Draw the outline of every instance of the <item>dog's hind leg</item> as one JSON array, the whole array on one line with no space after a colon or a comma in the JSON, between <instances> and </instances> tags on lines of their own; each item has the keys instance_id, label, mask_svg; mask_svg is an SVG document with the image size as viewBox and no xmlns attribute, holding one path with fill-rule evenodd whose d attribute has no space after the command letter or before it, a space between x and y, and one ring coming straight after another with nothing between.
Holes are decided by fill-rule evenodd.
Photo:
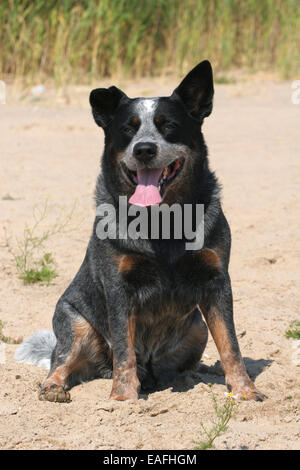
<instances>
[{"instance_id":1,"label":"dog's hind leg","mask_svg":"<svg viewBox=\"0 0 300 470\"><path fill-rule=\"evenodd\" d=\"M76 376L79 382L82 380L87 380L90 372L94 372L98 369L109 369L109 348L104 339L81 315L70 315L66 312L63 316L60 311L54 318L53 326L57 337L57 344L52 354L51 363L51 369L47 378L41 388L39 395L39 399L57 402L70 402L70 393L67 391Z\"/></svg>"}]
</instances>

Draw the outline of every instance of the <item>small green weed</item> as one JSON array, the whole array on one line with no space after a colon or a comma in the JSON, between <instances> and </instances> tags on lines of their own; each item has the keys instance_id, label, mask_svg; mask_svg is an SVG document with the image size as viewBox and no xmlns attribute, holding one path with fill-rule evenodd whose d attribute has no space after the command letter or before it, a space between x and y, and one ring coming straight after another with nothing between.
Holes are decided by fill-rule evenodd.
<instances>
[{"instance_id":1,"label":"small green weed","mask_svg":"<svg viewBox=\"0 0 300 470\"><path fill-rule=\"evenodd\" d=\"M52 279L58 276L53 266L54 264L51 253L45 253L41 260L35 263L36 267L22 271L21 269L20 272L21 272L19 277L24 281L24 284L31 284L39 282L50 283Z\"/></svg>"},{"instance_id":2,"label":"small green weed","mask_svg":"<svg viewBox=\"0 0 300 470\"><path fill-rule=\"evenodd\" d=\"M8 193L6 193L2 198L2 200L6 200L13 201L16 199L13 197Z\"/></svg>"},{"instance_id":3,"label":"small green weed","mask_svg":"<svg viewBox=\"0 0 300 470\"><path fill-rule=\"evenodd\" d=\"M19 278L23 280L24 284L31 284L40 282L49 284L51 280L59 276L55 270L55 263L52 254L48 252L41 253L47 240L60 233L64 233L71 230L69 226L74 211L75 205L68 214L62 213L51 227L46 229L42 229L48 214L48 201L46 200L42 208L36 206L33 212L34 222L32 226L26 226L23 233L23 238L15 240L18 248L14 249L11 244L10 239L7 234L6 228L4 228L6 239L6 245L13 256L19 276Z\"/></svg>"},{"instance_id":4,"label":"small green weed","mask_svg":"<svg viewBox=\"0 0 300 470\"><path fill-rule=\"evenodd\" d=\"M235 398L232 393L227 393L224 405L223 403L221 406L217 401L215 394L213 393L211 384L209 384L211 396L213 403L214 411L215 409L216 419L212 423L211 427L207 429L202 422L200 423L201 427L204 432L206 439L198 443L194 450L205 450L214 448L214 443L215 439L225 432L228 427L228 423L235 413L238 405L236 403Z\"/></svg>"},{"instance_id":5,"label":"small green weed","mask_svg":"<svg viewBox=\"0 0 300 470\"><path fill-rule=\"evenodd\" d=\"M3 329L4 325L2 321L0 319L0 342L3 342L7 344L19 344L22 342L23 338L19 338L15 339L4 335L3 333Z\"/></svg>"},{"instance_id":6,"label":"small green weed","mask_svg":"<svg viewBox=\"0 0 300 470\"><path fill-rule=\"evenodd\" d=\"M291 323L288 330L286 330L285 334L286 338L300 339L300 321L295 321Z\"/></svg>"}]
</instances>

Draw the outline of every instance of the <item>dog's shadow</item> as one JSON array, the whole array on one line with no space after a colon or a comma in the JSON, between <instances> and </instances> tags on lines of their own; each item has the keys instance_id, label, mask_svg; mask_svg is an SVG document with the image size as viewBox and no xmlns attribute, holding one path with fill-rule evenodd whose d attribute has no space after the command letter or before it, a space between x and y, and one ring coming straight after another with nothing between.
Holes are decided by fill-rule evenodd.
<instances>
[{"instance_id":1,"label":"dog's shadow","mask_svg":"<svg viewBox=\"0 0 300 470\"><path fill-rule=\"evenodd\" d=\"M220 361L218 361L212 366L208 366L200 362L199 368L195 371L188 371L178 375L174 381L162 385L158 385L154 388L144 390L143 388L140 393L140 398L147 400L148 396L155 392L172 388L172 392L185 392L193 388L200 383L209 384L220 384L225 385L225 379L223 371L221 367ZM273 360L260 359L256 360L248 357L243 357L248 374L253 381L268 367L272 364Z\"/></svg>"}]
</instances>

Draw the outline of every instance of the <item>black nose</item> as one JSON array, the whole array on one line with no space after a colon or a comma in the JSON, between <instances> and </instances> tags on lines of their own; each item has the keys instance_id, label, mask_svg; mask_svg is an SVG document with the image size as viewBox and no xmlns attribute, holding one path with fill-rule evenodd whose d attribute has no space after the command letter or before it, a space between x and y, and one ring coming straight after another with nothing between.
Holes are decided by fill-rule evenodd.
<instances>
[{"instance_id":1,"label":"black nose","mask_svg":"<svg viewBox=\"0 0 300 470\"><path fill-rule=\"evenodd\" d=\"M144 163L148 162L156 156L157 152L157 146L155 143L149 142L140 142L136 144L135 145L133 149L133 154L136 159Z\"/></svg>"}]
</instances>

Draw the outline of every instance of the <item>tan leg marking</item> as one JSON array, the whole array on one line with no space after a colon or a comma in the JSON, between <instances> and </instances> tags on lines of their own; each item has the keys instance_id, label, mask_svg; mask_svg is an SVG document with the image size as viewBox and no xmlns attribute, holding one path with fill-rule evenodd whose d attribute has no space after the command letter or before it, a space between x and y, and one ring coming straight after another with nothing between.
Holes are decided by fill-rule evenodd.
<instances>
[{"instance_id":1,"label":"tan leg marking","mask_svg":"<svg viewBox=\"0 0 300 470\"><path fill-rule=\"evenodd\" d=\"M128 357L125 363L121 365L117 364L115 358L113 361L113 383L110 398L116 400L122 401L130 399L136 402L138 398L138 392L140 387L140 383L137 377L136 354L135 356L134 345L135 330L136 324L135 317L131 315L128 321Z\"/></svg>"},{"instance_id":2,"label":"tan leg marking","mask_svg":"<svg viewBox=\"0 0 300 470\"><path fill-rule=\"evenodd\" d=\"M72 348L64 363L51 372L44 383L39 394L39 399L58 402L70 402L70 393L66 391L66 386L67 380L71 373L72 373L84 366L87 361L95 361L97 357L102 351L101 342L99 335L89 323L83 318L73 321L74 340Z\"/></svg>"},{"instance_id":3,"label":"tan leg marking","mask_svg":"<svg viewBox=\"0 0 300 470\"><path fill-rule=\"evenodd\" d=\"M258 391L248 375L242 358L240 354L235 354L232 349L232 345L230 339L227 326L224 321L216 310L214 315L209 319L207 317L207 322L212 335L220 355L221 363L225 376L226 384L230 392L239 398L252 399L260 401L266 397Z\"/></svg>"}]
</instances>

